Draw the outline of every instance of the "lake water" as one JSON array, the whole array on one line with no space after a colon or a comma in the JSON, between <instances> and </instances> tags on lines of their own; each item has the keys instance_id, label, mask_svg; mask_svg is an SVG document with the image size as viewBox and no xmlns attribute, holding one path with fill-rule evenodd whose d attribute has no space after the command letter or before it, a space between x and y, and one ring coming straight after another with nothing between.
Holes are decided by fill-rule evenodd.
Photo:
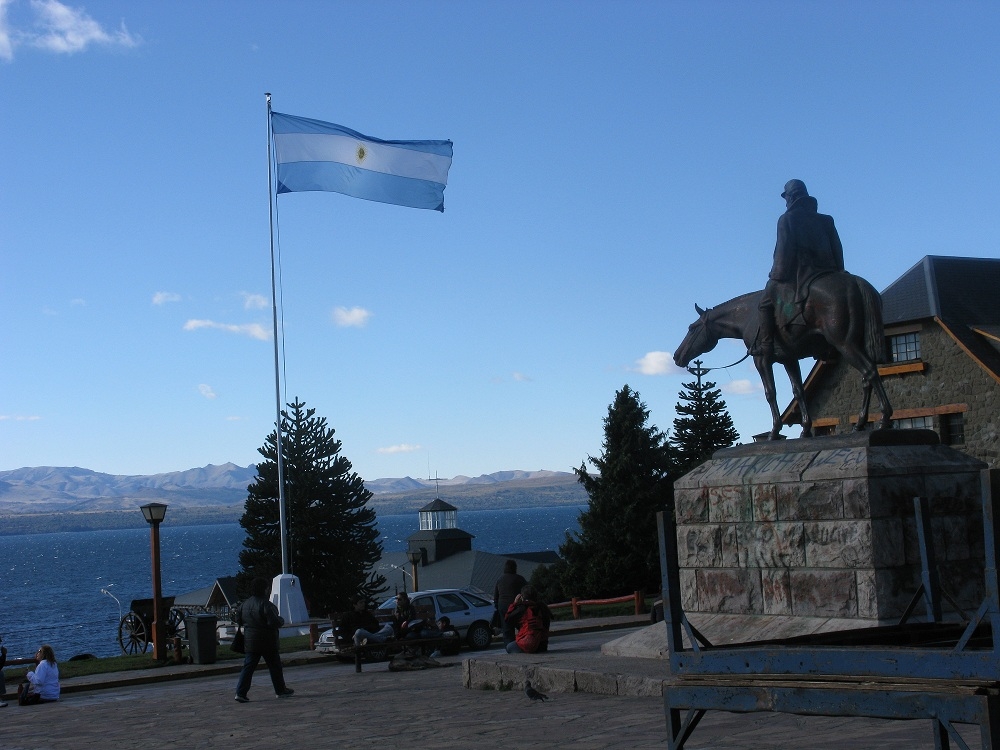
<instances>
[{"instance_id":1,"label":"lake water","mask_svg":"<svg viewBox=\"0 0 1000 750\"><path fill-rule=\"evenodd\" d=\"M12 659L32 655L41 643L51 643L60 661L82 652L106 657L120 653L116 635L121 615L128 612L132 600L152 597L149 528L119 530L0 536L0 633ZM162 592L167 596L186 593L212 584L216 578L236 574L245 531L237 524L205 526L171 527L168 519L160 528ZM473 549L501 554L557 549L567 531L579 531L578 517L582 505L459 512L458 526L474 536ZM407 537L418 530L416 513L378 516L384 552L402 551Z\"/></svg>"}]
</instances>

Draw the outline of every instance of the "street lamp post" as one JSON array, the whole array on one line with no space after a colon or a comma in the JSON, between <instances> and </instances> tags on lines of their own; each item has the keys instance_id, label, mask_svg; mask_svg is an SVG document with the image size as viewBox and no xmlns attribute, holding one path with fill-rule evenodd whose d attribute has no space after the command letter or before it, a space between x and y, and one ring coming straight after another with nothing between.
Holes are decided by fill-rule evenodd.
<instances>
[{"instance_id":1,"label":"street lamp post","mask_svg":"<svg viewBox=\"0 0 1000 750\"><path fill-rule=\"evenodd\" d=\"M418 566L420 563L422 558L422 554L420 550L409 550L407 554L412 570L413 588L414 592L419 591L418 578Z\"/></svg>"},{"instance_id":2,"label":"street lamp post","mask_svg":"<svg viewBox=\"0 0 1000 750\"><path fill-rule=\"evenodd\" d=\"M152 628L153 658L158 661L166 659L164 618L162 607L160 561L159 525L164 519L168 505L154 502L141 506L141 510L146 521L150 524L151 534L152 575L153 597L153 617Z\"/></svg>"}]
</instances>

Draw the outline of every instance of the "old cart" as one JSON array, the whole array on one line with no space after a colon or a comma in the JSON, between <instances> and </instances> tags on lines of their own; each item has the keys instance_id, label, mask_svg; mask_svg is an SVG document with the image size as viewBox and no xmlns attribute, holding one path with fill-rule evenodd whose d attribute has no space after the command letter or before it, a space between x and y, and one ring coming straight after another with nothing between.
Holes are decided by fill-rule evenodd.
<instances>
[{"instance_id":1,"label":"old cart","mask_svg":"<svg viewBox=\"0 0 1000 750\"><path fill-rule=\"evenodd\" d=\"M132 600L129 611L120 621L118 631L118 641L124 654L133 655L146 652L152 639L153 598ZM174 597L161 597L162 611L167 612L165 639L167 648L171 648L175 637L184 638L184 612L180 609L173 607Z\"/></svg>"}]
</instances>

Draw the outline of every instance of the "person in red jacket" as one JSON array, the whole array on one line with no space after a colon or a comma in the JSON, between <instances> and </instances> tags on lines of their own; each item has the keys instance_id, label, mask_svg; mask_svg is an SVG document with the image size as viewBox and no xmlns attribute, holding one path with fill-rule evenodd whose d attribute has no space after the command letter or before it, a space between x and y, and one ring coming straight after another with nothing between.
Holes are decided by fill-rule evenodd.
<instances>
[{"instance_id":1,"label":"person in red jacket","mask_svg":"<svg viewBox=\"0 0 1000 750\"><path fill-rule=\"evenodd\" d=\"M515 639L505 646L508 653L534 653L547 651L549 632L552 617L548 606L539 600L533 587L527 584L507 610L505 620L516 629Z\"/></svg>"}]
</instances>

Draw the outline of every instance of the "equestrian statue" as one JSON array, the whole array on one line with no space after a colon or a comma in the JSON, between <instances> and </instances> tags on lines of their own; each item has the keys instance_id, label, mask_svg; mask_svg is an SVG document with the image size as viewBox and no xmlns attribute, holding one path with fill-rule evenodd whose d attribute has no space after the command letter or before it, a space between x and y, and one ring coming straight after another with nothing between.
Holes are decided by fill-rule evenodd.
<instances>
[{"instance_id":1,"label":"equestrian statue","mask_svg":"<svg viewBox=\"0 0 1000 750\"><path fill-rule=\"evenodd\" d=\"M773 371L775 361L784 366L801 413L802 437L812 437L812 420L805 401L799 360L806 357L829 361L841 358L862 374L862 406L853 430L866 430L872 393L876 394L882 414L876 428L891 428L892 409L878 372L878 364L887 362L880 294L864 279L849 273L844 269L843 250L832 217L817 212L818 205L801 180L790 180L781 195L786 201L786 212L779 218L773 264L766 289L739 296L706 311L694 305L699 316L674 354L675 363L684 368L696 357L713 349L723 337L743 340L760 376L773 419L769 439L779 439L782 425L776 399Z\"/></svg>"}]
</instances>

